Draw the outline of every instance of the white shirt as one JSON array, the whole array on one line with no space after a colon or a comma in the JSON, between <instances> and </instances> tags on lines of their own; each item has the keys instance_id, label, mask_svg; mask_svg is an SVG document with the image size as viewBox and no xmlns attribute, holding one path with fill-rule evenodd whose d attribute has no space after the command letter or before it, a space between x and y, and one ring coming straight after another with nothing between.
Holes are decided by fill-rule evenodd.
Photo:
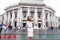
<instances>
[{"instance_id":1,"label":"white shirt","mask_svg":"<svg viewBox=\"0 0 60 40\"><path fill-rule=\"evenodd\" d=\"M2 25L3 29L7 29L6 26L3 25L3 27Z\"/></svg>"},{"instance_id":2,"label":"white shirt","mask_svg":"<svg viewBox=\"0 0 60 40\"><path fill-rule=\"evenodd\" d=\"M28 30L26 31L30 32L34 30L33 29L32 24L33 26L32 22L29 22L28 20L27 24L27 28Z\"/></svg>"}]
</instances>

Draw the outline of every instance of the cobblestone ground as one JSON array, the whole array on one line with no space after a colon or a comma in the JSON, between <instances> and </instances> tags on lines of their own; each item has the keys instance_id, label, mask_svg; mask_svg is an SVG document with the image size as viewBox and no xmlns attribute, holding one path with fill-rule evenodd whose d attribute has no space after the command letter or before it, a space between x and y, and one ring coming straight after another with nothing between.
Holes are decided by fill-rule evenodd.
<instances>
[{"instance_id":1,"label":"cobblestone ground","mask_svg":"<svg viewBox=\"0 0 60 40\"><path fill-rule=\"evenodd\" d=\"M38 29L34 29L34 38L33 36L32 40L60 40L60 29L52 29L54 30L49 29L45 30L41 29L37 30ZM25 29L24 30L20 30L14 31L15 30L9 31L8 32L7 30L6 35L3 31L0 36L0 40L27 40L28 38L27 37L27 33Z\"/></svg>"}]
</instances>

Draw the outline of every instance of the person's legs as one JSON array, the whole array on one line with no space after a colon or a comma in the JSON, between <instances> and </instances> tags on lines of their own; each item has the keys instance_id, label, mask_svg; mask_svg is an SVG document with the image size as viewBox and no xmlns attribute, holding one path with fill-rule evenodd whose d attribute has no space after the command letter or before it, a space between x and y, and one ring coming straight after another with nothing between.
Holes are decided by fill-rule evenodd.
<instances>
[{"instance_id":1,"label":"person's legs","mask_svg":"<svg viewBox=\"0 0 60 40\"><path fill-rule=\"evenodd\" d=\"M28 37L28 40L32 40L32 37Z\"/></svg>"}]
</instances>

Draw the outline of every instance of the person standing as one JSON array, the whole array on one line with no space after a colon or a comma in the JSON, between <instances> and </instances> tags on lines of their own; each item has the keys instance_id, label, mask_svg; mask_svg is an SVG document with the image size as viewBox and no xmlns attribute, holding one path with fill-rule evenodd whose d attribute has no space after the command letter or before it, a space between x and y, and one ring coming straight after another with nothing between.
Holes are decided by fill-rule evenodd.
<instances>
[{"instance_id":1,"label":"person standing","mask_svg":"<svg viewBox=\"0 0 60 40\"><path fill-rule=\"evenodd\" d=\"M2 29L3 24L0 24L0 34L1 34L3 27Z\"/></svg>"},{"instance_id":2,"label":"person standing","mask_svg":"<svg viewBox=\"0 0 60 40\"><path fill-rule=\"evenodd\" d=\"M32 21L30 16L28 16L27 19L27 24L26 24L28 35L28 40L32 40L33 34L33 21Z\"/></svg>"},{"instance_id":3,"label":"person standing","mask_svg":"<svg viewBox=\"0 0 60 40\"><path fill-rule=\"evenodd\" d=\"M0 25L0 35L2 31L2 27Z\"/></svg>"},{"instance_id":4,"label":"person standing","mask_svg":"<svg viewBox=\"0 0 60 40\"><path fill-rule=\"evenodd\" d=\"M12 30L12 26L10 25L9 24L8 29L11 31Z\"/></svg>"}]
</instances>

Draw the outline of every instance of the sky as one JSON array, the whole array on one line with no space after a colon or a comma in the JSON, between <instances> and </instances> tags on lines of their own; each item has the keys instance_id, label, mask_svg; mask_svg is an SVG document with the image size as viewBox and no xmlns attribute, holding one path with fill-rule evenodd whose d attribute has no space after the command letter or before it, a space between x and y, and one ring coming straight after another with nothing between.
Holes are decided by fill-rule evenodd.
<instances>
[{"instance_id":1,"label":"sky","mask_svg":"<svg viewBox=\"0 0 60 40\"><path fill-rule=\"evenodd\" d=\"M60 16L60 0L44 0L44 3L49 6L53 8L56 12L55 14L56 16ZM11 5L11 4L20 2L20 0L0 0L0 14L3 14L5 12L4 9L5 8Z\"/></svg>"}]
</instances>

